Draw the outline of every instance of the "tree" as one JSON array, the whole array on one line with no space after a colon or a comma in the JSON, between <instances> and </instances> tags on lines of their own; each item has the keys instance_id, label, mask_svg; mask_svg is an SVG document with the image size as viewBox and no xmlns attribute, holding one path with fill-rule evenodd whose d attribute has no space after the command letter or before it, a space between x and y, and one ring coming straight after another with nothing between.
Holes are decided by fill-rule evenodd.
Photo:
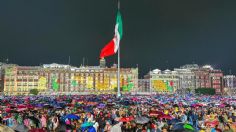
<instances>
[{"instance_id":1,"label":"tree","mask_svg":"<svg viewBox=\"0 0 236 132\"><path fill-rule=\"evenodd\" d=\"M114 92L117 92L118 90L118 88L116 86L114 89Z\"/></svg>"},{"instance_id":2,"label":"tree","mask_svg":"<svg viewBox=\"0 0 236 132\"><path fill-rule=\"evenodd\" d=\"M199 94L208 95L215 95L215 89L213 88L197 88L196 90L195 88L195 93Z\"/></svg>"},{"instance_id":3,"label":"tree","mask_svg":"<svg viewBox=\"0 0 236 132\"><path fill-rule=\"evenodd\" d=\"M113 92L115 92L119 91L118 90L117 86L116 88L115 86L113 90L115 91ZM121 86L120 88L120 92L124 91L124 90Z\"/></svg>"},{"instance_id":4,"label":"tree","mask_svg":"<svg viewBox=\"0 0 236 132\"><path fill-rule=\"evenodd\" d=\"M191 93L191 89L189 88L186 89L187 93Z\"/></svg>"},{"instance_id":5,"label":"tree","mask_svg":"<svg viewBox=\"0 0 236 132\"><path fill-rule=\"evenodd\" d=\"M30 94L37 95L38 95L39 92L38 89L31 89L30 92Z\"/></svg>"}]
</instances>

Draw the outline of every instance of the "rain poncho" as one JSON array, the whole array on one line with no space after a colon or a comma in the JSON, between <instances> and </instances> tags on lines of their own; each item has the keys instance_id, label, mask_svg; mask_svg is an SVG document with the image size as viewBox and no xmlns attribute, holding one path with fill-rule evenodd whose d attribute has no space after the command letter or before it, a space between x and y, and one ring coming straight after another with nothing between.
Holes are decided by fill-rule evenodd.
<instances>
[{"instance_id":1,"label":"rain poncho","mask_svg":"<svg viewBox=\"0 0 236 132\"><path fill-rule=\"evenodd\" d=\"M13 127L14 125L14 120L12 118L8 118L7 121L7 126L9 127Z\"/></svg>"},{"instance_id":2,"label":"rain poncho","mask_svg":"<svg viewBox=\"0 0 236 132\"><path fill-rule=\"evenodd\" d=\"M122 132L121 127L122 123L120 123L122 122L118 123L111 128L111 132Z\"/></svg>"}]
</instances>

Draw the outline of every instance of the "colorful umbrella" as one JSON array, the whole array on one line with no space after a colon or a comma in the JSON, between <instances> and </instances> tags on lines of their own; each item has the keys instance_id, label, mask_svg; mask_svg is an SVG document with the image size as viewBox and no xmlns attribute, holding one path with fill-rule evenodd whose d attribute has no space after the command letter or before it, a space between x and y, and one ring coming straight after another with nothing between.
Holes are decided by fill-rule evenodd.
<instances>
[{"instance_id":1,"label":"colorful umbrella","mask_svg":"<svg viewBox=\"0 0 236 132\"><path fill-rule=\"evenodd\" d=\"M86 122L82 124L81 127L82 128L90 127L94 125L93 124L92 122Z\"/></svg>"},{"instance_id":2,"label":"colorful umbrella","mask_svg":"<svg viewBox=\"0 0 236 132\"><path fill-rule=\"evenodd\" d=\"M74 114L69 114L65 116L65 118L72 119L80 119L80 117Z\"/></svg>"},{"instance_id":3,"label":"colorful umbrella","mask_svg":"<svg viewBox=\"0 0 236 132\"><path fill-rule=\"evenodd\" d=\"M123 122L129 122L135 119L131 116L128 117L119 118L121 119L118 121Z\"/></svg>"},{"instance_id":4,"label":"colorful umbrella","mask_svg":"<svg viewBox=\"0 0 236 132\"><path fill-rule=\"evenodd\" d=\"M149 116L154 116L163 115L164 113L160 111L151 111L149 114Z\"/></svg>"},{"instance_id":5,"label":"colorful umbrella","mask_svg":"<svg viewBox=\"0 0 236 132\"><path fill-rule=\"evenodd\" d=\"M196 132L196 130L191 124L185 123L178 123L174 125L173 126L171 130L171 131L178 132Z\"/></svg>"},{"instance_id":6,"label":"colorful umbrella","mask_svg":"<svg viewBox=\"0 0 236 132\"><path fill-rule=\"evenodd\" d=\"M169 115L168 115L164 114L164 115L159 116L159 119L167 119L169 120L174 119Z\"/></svg>"}]
</instances>

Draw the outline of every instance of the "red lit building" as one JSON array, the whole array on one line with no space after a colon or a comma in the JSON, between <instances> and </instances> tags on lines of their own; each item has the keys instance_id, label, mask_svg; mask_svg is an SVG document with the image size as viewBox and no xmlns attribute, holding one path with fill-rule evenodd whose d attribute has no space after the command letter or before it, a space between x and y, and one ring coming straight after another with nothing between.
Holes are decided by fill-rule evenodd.
<instances>
[{"instance_id":1,"label":"red lit building","mask_svg":"<svg viewBox=\"0 0 236 132\"><path fill-rule=\"evenodd\" d=\"M205 66L204 66L198 69L195 69L193 70L195 74L196 78L196 88L214 88L216 93L217 94L221 94L221 93L223 89L223 73L222 71L217 69L213 69L211 66L207 65Z\"/></svg>"},{"instance_id":2,"label":"red lit building","mask_svg":"<svg viewBox=\"0 0 236 132\"><path fill-rule=\"evenodd\" d=\"M210 73L211 87L212 88L214 88L217 94L220 94L222 92L223 88L223 72L220 70L211 70Z\"/></svg>"},{"instance_id":3,"label":"red lit building","mask_svg":"<svg viewBox=\"0 0 236 132\"><path fill-rule=\"evenodd\" d=\"M210 78L209 73L210 75L210 70L208 69L196 69L198 70L194 70L194 71L196 78L196 88L211 88L211 84L210 80L211 82Z\"/></svg>"}]
</instances>

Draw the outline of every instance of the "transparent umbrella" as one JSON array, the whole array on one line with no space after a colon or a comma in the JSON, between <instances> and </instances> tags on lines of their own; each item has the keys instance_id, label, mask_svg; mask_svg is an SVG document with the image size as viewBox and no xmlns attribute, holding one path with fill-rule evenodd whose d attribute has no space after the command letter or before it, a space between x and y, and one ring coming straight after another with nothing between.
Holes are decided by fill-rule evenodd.
<instances>
[{"instance_id":1,"label":"transparent umbrella","mask_svg":"<svg viewBox=\"0 0 236 132\"><path fill-rule=\"evenodd\" d=\"M142 116L140 117L135 118L135 122L138 124L145 124L149 122L149 118Z\"/></svg>"}]
</instances>

